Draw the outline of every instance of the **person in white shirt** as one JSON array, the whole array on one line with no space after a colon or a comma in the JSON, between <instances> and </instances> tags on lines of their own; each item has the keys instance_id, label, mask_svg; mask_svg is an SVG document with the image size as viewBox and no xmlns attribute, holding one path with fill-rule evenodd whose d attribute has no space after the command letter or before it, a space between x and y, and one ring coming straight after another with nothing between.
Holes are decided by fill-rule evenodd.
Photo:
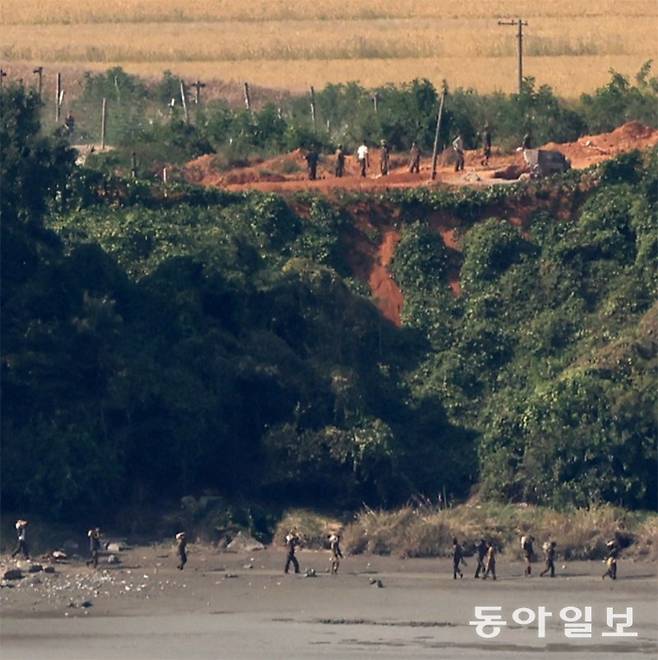
<instances>
[{"instance_id":1,"label":"person in white shirt","mask_svg":"<svg viewBox=\"0 0 658 660\"><path fill-rule=\"evenodd\" d=\"M461 134L458 134L452 143L452 146L456 156L455 171L459 171L464 169L464 145L463 140Z\"/></svg>"},{"instance_id":2,"label":"person in white shirt","mask_svg":"<svg viewBox=\"0 0 658 660\"><path fill-rule=\"evenodd\" d=\"M364 141L358 148L357 151L357 157L359 164L361 177L366 177L367 173L367 169L369 166L369 161L368 148Z\"/></svg>"},{"instance_id":3,"label":"person in white shirt","mask_svg":"<svg viewBox=\"0 0 658 660\"><path fill-rule=\"evenodd\" d=\"M18 520L15 525L17 533L17 546L12 554L12 558L21 553L25 559L29 559L29 552L27 544L26 535L28 521L24 520Z\"/></svg>"}]
</instances>

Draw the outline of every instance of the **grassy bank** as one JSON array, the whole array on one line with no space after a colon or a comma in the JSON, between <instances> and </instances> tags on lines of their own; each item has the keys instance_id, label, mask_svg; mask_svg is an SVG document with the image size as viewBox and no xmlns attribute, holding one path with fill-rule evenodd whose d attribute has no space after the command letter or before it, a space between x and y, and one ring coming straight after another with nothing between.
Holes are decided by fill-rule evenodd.
<instances>
[{"instance_id":1,"label":"grassy bank","mask_svg":"<svg viewBox=\"0 0 658 660\"><path fill-rule=\"evenodd\" d=\"M658 515L644 512L632 512L609 506L604 506L560 512L542 507L484 504L480 505L462 505L447 510L402 508L394 511L376 511L366 508L344 526L342 532L344 549L351 554L368 553L409 557L424 557L447 556L451 551L452 538L457 537L469 553L481 537L494 541L502 552L513 557L520 556L519 538L522 533L531 533L535 538L537 551L545 540L556 540L561 557L565 559L601 559L604 555L606 542L615 537L623 544L628 544L624 556L652 560L658 559ZM307 547L321 547L326 534L338 527L338 521L305 511L291 511L282 518L274 536L278 542L290 527L296 526L304 538Z\"/></svg>"}]
</instances>

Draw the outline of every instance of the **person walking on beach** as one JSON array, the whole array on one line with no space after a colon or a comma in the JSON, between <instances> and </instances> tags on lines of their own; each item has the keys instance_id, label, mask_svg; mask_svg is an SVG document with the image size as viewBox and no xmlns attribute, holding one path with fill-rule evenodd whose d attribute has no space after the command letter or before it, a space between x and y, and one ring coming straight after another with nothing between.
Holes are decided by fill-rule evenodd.
<instances>
[{"instance_id":1,"label":"person walking on beach","mask_svg":"<svg viewBox=\"0 0 658 660\"><path fill-rule=\"evenodd\" d=\"M476 551L477 563L475 575L474 574L475 579L479 579L480 573L484 574L485 570L485 560L487 553L487 544L484 539L480 539L479 543L477 544L475 549Z\"/></svg>"},{"instance_id":2,"label":"person walking on beach","mask_svg":"<svg viewBox=\"0 0 658 660\"><path fill-rule=\"evenodd\" d=\"M531 574L532 565L531 567L534 554L533 544L534 540L534 537L530 535L525 535L521 537L521 545L522 551L525 559L526 567L525 565L524 575L530 578Z\"/></svg>"},{"instance_id":3,"label":"person walking on beach","mask_svg":"<svg viewBox=\"0 0 658 660\"><path fill-rule=\"evenodd\" d=\"M364 141L357 149L357 159L359 164L360 174L361 177L367 177L367 170L369 166L369 153L368 148Z\"/></svg>"},{"instance_id":4,"label":"person walking on beach","mask_svg":"<svg viewBox=\"0 0 658 660\"><path fill-rule=\"evenodd\" d=\"M410 152L410 156L409 173L419 173L420 171L421 151L416 142L414 141L411 146Z\"/></svg>"},{"instance_id":5,"label":"person walking on beach","mask_svg":"<svg viewBox=\"0 0 658 660\"><path fill-rule=\"evenodd\" d=\"M93 566L93 568L98 568L98 560L100 548L100 543L101 535L100 528L93 528L88 531L88 533L90 548L90 559L86 563L87 566Z\"/></svg>"},{"instance_id":6,"label":"person walking on beach","mask_svg":"<svg viewBox=\"0 0 658 660\"><path fill-rule=\"evenodd\" d=\"M341 178L344 176L345 162L345 154L343 150L343 145L339 144L335 153L335 175L337 178Z\"/></svg>"},{"instance_id":7,"label":"person walking on beach","mask_svg":"<svg viewBox=\"0 0 658 660\"><path fill-rule=\"evenodd\" d=\"M180 532L176 534L176 553L179 560L177 567L179 570L183 570L185 565L187 562L187 538L185 532Z\"/></svg>"},{"instance_id":8,"label":"person walking on beach","mask_svg":"<svg viewBox=\"0 0 658 660\"><path fill-rule=\"evenodd\" d=\"M461 580L463 577L463 573L460 568L460 564L465 563L462 546L458 542L458 538L453 538L452 545L453 543L453 552L452 556L453 562L453 579L456 579L458 574Z\"/></svg>"},{"instance_id":9,"label":"person walking on beach","mask_svg":"<svg viewBox=\"0 0 658 660\"><path fill-rule=\"evenodd\" d=\"M390 149L388 144L386 140L382 140L380 148L380 172L383 177L389 174L390 162Z\"/></svg>"},{"instance_id":10,"label":"person walking on beach","mask_svg":"<svg viewBox=\"0 0 658 660\"><path fill-rule=\"evenodd\" d=\"M488 122L485 122L481 135L482 140L483 152L481 163L482 166L488 166L490 155L491 157L491 149L492 143L491 138L491 134Z\"/></svg>"},{"instance_id":11,"label":"person walking on beach","mask_svg":"<svg viewBox=\"0 0 658 660\"><path fill-rule=\"evenodd\" d=\"M15 526L17 533L17 545L11 556L13 558L20 553L22 554L24 559L29 559L29 551L26 536L28 521L20 519L21 520L16 521Z\"/></svg>"},{"instance_id":12,"label":"person walking on beach","mask_svg":"<svg viewBox=\"0 0 658 660\"><path fill-rule=\"evenodd\" d=\"M606 544L608 550L608 554L605 561L607 568L606 572L602 575L602 580L609 576L612 580L616 580L617 576L617 561L619 554L619 548L617 544L613 539Z\"/></svg>"},{"instance_id":13,"label":"person walking on beach","mask_svg":"<svg viewBox=\"0 0 658 660\"><path fill-rule=\"evenodd\" d=\"M343 557L342 552L340 548L340 536L335 533L330 535L329 539L331 554L331 574L336 575L338 572L340 561Z\"/></svg>"},{"instance_id":14,"label":"person walking on beach","mask_svg":"<svg viewBox=\"0 0 658 660\"><path fill-rule=\"evenodd\" d=\"M544 545L545 557L545 569L540 573L540 577L544 576L550 572L550 577L555 577L555 567L554 563L556 552L556 542L552 541Z\"/></svg>"},{"instance_id":15,"label":"person walking on beach","mask_svg":"<svg viewBox=\"0 0 658 660\"><path fill-rule=\"evenodd\" d=\"M305 159L307 163L308 176L309 180L316 180L317 176L317 167L319 159L319 155L317 149L313 146L306 152Z\"/></svg>"},{"instance_id":16,"label":"person walking on beach","mask_svg":"<svg viewBox=\"0 0 658 660\"><path fill-rule=\"evenodd\" d=\"M296 548L301 542L299 537L295 529L291 529L285 538L285 541L287 549L287 556L284 571L285 575L289 572L290 564L293 565L295 574L300 572L299 563L295 555Z\"/></svg>"},{"instance_id":17,"label":"person walking on beach","mask_svg":"<svg viewBox=\"0 0 658 660\"><path fill-rule=\"evenodd\" d=\"M486 569L482 579L485 579L491 574L494 581L496 580L496 551L493 542L490 542L488 545L486 559Z\"/></svg>"},{"instance_id":18,"label":"person walking on beach","mask_svg":"<svg viewBox=\"0 0 658 660\"><path fill-rule=\"evenodd\" d=\"M464 170L464 165L465 161L464 156L464 147L463 138L459 132L452 143L452 147L455 154L456 159L455 166L455 172L462 171Z\"/></svg>"}]
</instances>

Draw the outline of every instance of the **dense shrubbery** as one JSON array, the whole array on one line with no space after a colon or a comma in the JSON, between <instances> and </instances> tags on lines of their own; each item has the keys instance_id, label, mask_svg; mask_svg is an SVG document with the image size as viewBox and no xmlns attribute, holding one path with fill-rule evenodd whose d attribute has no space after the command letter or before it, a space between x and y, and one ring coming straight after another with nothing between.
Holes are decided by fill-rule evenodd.
<instances>
[{"instance_id":1,"label":"dense shrubbery","mask_svg":"<svg viewBox=\"0 0 658 660\"><path fill-rule=\"evenodd\" d=\"M388 85L371 91L353 83L330 85L316 93L317 117L314 126L310 113L310 99L305 96L292 97L277 104L270 103L253 112L232 108L218 100L199 107L189 102L190 126L184 126L180 99L180 79L167 72L157 84L149 88L136 78L115 67L104 74L87 74L82 95L74 103L81 141L98 139L101 98L106 97L109 103L108 140L119 148L119 164L128 168L130 152L135 151L142 168L150 169L163 162L181 162L203 153L219 152L228 165L244 163L250 156L271 154L314 145L328 151L340 143L353 150L363 139L374 144L385 138L395 150L407 150L414 139L427 152L432 149L438 100L438 92L428 80L417 80L401 86ZM658 81L650 75L652 62L646 62L633 83L613 70L610 84L574 103L567 103L559 99L547 85L538 86L533 78L527 78L520 93L482 95L471 89L450 89L440 139L445 146L459 130L468 148L479 146L479 135L486 121L490 124L495 144L507 149L518 146L526 132L530 132L535 145L551 141L571 141L585 133L609 130L632 118L658 127ZM376 93L378 101L376 113L372 100Z\"/></svg>"},{"instance_id":2,"label":"dense shrubbery","mask_svg":"<svg viewBox=\"0 0 658 660\"><path fill-rule=\"evenodd\" d=\"M353 230L348 198L331 202L301 196L290 205L277 196L177 190L165 199L145 185L72 169L70 154L60 143L36 137L35 99L15 87L2 91L1 174L16 180L23 195L2 197L3 505L67 515L100 510L109 497L137 503L211 489L227 496L287 501L393 504L416 492L432 496L442 488L461 498L479 481L483 496L561 505L608 501L638 508L656 504L657 375L658 155L627 156L590 173L587 197L570 223L539 213L524 233L502 219L488 218L488 204L533 203L544 189L531 186L451 193L422 190L390 193L373 200L373 208L398 209L403 230L391 271L405 294L404 329L392 328L350 282L344 240ZM465 230L463 257L443 247L429 220L437 212L454 217ZM453 298L447 280L462 266L463 295ZM567 197L575 192L577 177L556 182ZM30 180L31 168L47 175Z\"/></svg>"}]
</instances>

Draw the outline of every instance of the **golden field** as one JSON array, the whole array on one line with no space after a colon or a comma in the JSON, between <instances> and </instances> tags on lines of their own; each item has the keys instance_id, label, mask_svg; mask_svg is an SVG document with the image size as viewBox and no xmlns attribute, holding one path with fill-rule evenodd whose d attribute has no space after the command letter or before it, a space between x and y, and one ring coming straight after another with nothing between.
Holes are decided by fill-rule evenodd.
<instances>
[{"instance_id":1,"label":"golden field","mask_svg":"<svg viewBox=\"0 0 658 660\"><path fill-rule=\"evenodd\" d=\"M658 59L658 2L654 0L594 1L558 0L548 3L490 0L458 5L442 0L327 0L323 2L276 0L201 0L195 3L173 0L1 0L0 5L0 63L8 71L35 64L72 70L103 69L115 65L146 76L158 76L165 68L185 76L211 80L248 81L257 85L300 90L311 84L318 85L355 79L368 86L426 77L437 83L444 77L453 86L474 87L480 91L513 90L516 83L515 28L497 25L497 18L521 15L530 22L525 32L526 74L551 85L564 96L574 96L606 82L610 67L633 74L646 59Z\"/></svg>"}]
</instances>

